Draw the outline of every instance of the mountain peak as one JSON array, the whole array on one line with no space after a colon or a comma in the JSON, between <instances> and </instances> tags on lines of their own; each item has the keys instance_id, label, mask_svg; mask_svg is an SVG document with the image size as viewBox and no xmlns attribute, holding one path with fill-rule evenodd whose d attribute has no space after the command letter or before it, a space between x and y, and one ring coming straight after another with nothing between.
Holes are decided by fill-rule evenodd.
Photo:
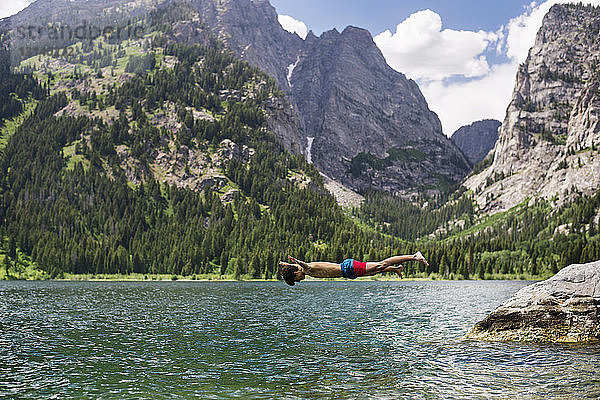
<instances>
[{"instance_id":1,"label":"mountain peak","mask_svg":"<svg viewBox=\"0 0 600 400\"><path fill-rule=\"evenodd\" d=\"M299 130L294 133L287 131L284 142L291 151L300 149L324 174L352 188L360 190L410 191L421 186L437 186L439 179L456 182L468 172L469 162L449 139L443 135L438 117L429 108L417 85L388 66L368 30L353 26L346 27L341 33L335 28L322 33L319 38L311 30L304 41L293 34L282 31L275 34L273 25L278 23L273 16L260 15L250 7L246 7L243 14L238 9L236 16L231 10L229 18L209 22L213 30L220 33L243 58L269 72L287 93L299 120ZM423 164L423 154L432 155Z\"/></svg>"},{"instance_id":2,"label":"mountain peak","mask_svg":"<svg viewBox=\"0 0 600 400\"><path fill-rule=\"evenodd\" d=\"M372 36L370 32L367 30L363 28L352 26L348 26L342 31L342 35L345 36L361 37L366 38L372 40Z\"/></svg>"},{"instance_id":3,"label":"mountain peak","mask_svg":"<svg viewBox=\"0 0 600 400\"><path fill-rule=\"evenodd\" d=\"M498 138L498 130L501 125L500 121L489 119L484 119L459 128L450 138L461 150L467 157L472 164L475 165L482 161L484 158L494 146Z\"/></svg>"},{"instance_id":4,"label":"mountain peak","mask_svg":"<svg viewBox=\"0 0 600 400\"><path fill-rule=\"evenodd\" d=\"M324 40L334 40L338 39L341 35L339 31L335 28L332 29L327 31L324 31L319 37L319 39Z\"/></svg>"},{"instance_id":5,"label":"mountain peak","mask_svg":"<svg viewBox=\"0 0 600 400\"><path fill-rule=\"evenodd\" d=\"M313 43L319 39L314 33L312 30L309 30L305 39L304 38L305 43Z\"/></svg>"}]
</instances>

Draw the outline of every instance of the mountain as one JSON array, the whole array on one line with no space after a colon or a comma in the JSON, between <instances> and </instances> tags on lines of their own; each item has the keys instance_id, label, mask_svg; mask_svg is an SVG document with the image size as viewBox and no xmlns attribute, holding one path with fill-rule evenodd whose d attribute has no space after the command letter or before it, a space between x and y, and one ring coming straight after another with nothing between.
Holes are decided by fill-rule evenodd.
<instances>
[{"instance_id":1,"label":"mountain","mask_svg":"<svg viewBox=\"0 0 600 400\"><path fill-rule=\"evenodd\" d=\"M125 30L140 28L139 35L106 35L78 40L56 52L31 48L37 55L27 58L0 50L0 277L49 277L70 273L106 274L125 273L247 277L273 277L279 260L290 254L309 259L340 260L349 256L361 259L380 259L392 254L412 253L419 247L430 260L430 267L406 268L407 276L429 277L534 278L555 273L563 266L600 259L599 221L600 191L594 196L576 196L557 209L555 199L526 203L504 214L488 216L474 202L482 192L461 187L458 192L439 192L440 181L449 185L453 180L431 169L444 158L432 156L414 143L379 154L369 148L345 161L351 165L346 179L355 184L383 177L399 165L414 166L413 176L432 178L418 189L431 189L428 196L398 196L368 191L362 200L325 177L310 162L317 139L306 141L306 121L292 90L304 91L325 110L310 110L329 127L346 121L333 119L333 110L352 110L353 89L370 82L367 76L344 82L344 69L357 71L381 55L368 44L360 53L349 47L369 38L368 32L353 28L290 41L315 54L272 60L273 67L283 65L287 86L282 86L270 74L241 60L223 39L233 40L224 27L220 33L204 22L197 3L137 1L126 5L140 14L127 20L123 6L109 0L90 2L96 7L112 4L97 15L86 8L87 2L75 2L79 11L58 8L59 1L40 2L18 15L25 21L39 21L46 27L50 18L89 16L88 26L107 21ZM363 201L362 207L349 218L325 189L332 187L347 196L347 202ZM575 112L586 109L587 125L595 120L594 93L591 89L579 101ZM0 45L18 27L11 18L0 22ZM594 24L589 18L578 17L568 21L574 31L585 32ZM214 18L218 20L236 8L224 0ZM254 13L246 12L242 32L252 33ZM563 72L546 76L571 84L577 80ZM271 16L272 7L263 1L250 4ZM477 169L491 168L494 152ZM490 185L503 178L500 171L489 178ZM360 101L381 97L375 89ZM392 71L399 84L414 85ZM277 25L272 26L282 35L275 47L288 35ZM386 79L387 69L369 67ZM399 187L391 176L384 189ZM337 64L336 53L352 66ZM591 13L594 9L574 7L575 11ZM269 36L248 35L259 42ZM355 218L370 228L364 229L354 222ZM579 154L597 149L595 143ZM433 115L423 108L422 118ZM314 86L302 76L312 76ZM353 59L364 54L369 60ZM488 192L489 205L495 194Z\"/></svg>"},{"instance_id":2,"label":"mountain","mask_svg":"<svg viewBox=\"0 0 600 400\"><path fill-rule=\"evenodd\" d=\"M493 278L499 274L512 273L523 278L538 275L551 276L567 265L591 262L600 259L600 156L598 148L600 141L600 68L600 9L581 5L555 5L546 16L527 59L519 68L513 95L495 147L484 160L476 166L461 188L446 198L422 199L418 204L381 193L368 193L360 210L362 220L386 233L408 240L422 238L436 244L427 252L435 273L451 277L452 273L468 277Z\"/></svg>"},{"instance_id":3,"label":"mountain","mask_svg":"<svg viewBox=\"0 0 600 400\"><path fill-rule=\"evenodd\" d=\"M498 138L498 129L501 125L501 121L485 119L460 128L452 134L451 139L461 150L473 165L475 165L482 161L489 152L495 145Z\"/></svg>"},{"instance_id":4,"label":"mountain","mask_svg":"<svg viewBox=\"0 0 600 400\"><path fill-rule=\"evenodd\" d=\"M305 41L281 28L275 10L267 0L193 0L188 3L197 11L197 21L180 21L173 27L179 30L178 40L190 43L198 40L193 24L199 23L207 27L239 57L260 68L273 77L287 97L272 106L268 118L268 125L288 151L304 155L326 176L353 189L361 191L372 189L394 193L435 192L461 180L470 170L469 162L455 145L443 135L438 117L429 108L417 85L388 66L368 31L350 26L339 34L335 29L317 37L311 31ZM95 27L130 25L131 20L157 8L169 8L181 2L166 0L148 0L127 3L117 0L38 0L20 13L0 22L0 29L56 25ZM67 40L44 41L39 35L30 40L21 38L17 47L28 49L49 46L64 46L74 42Z\"/></svg>"},{"instance_id":5,"label":"mountain","mask_svg":"<svg viewBox=\"0 0 600 400\"><path fill-rule=\"evenodd\" d=\"M529 199L541 198L553 201L554 206L570 201L579 194L592 195L600 188L600 125L599 121L600 109L600 8L580 5L554 5L548 13L525 62L519 66L514 92L493 151L493 161L488 168L466 180L465 185L475 193L477 202L486 213L506 210Z\"/></svg>"},{"instance_id":6,"label":"mountain","mask_svg":"<svg viewBox=\"0 0 600 400\"><path fill-rule=\"evenodd\" d=\"M108 34L77 41L59 51L46 51L21 61L17 68L10 68L15 59L6 50L0 50L0 99L7 102L0 107L0 277L55 277L67 274L156 274L251 277L276 277L278 261L293 253L301 258L340 260L347 256L382 258L390 251L407 254L409 244L362 229L347 216L325 189L321 174L301 156L288 153L270 128L270 123L293 125L293 112L276 82L265 72L238 59L200 19L198 11L185 2L155 9L125 23L133 27L144 27L139 36L122 38Z\"/></svg>"},{"instance_id":7,"label":"mountain","mask_svg":"<svg viewBox=\"0 0 600 400\"><path fill-rule=\"evenodd\" d=\"M302 154L327 176L356 190L377 189L393 193L418 191L458 182L470 169L469 163L452 142L443 135L438 117L429 108L417 85L388 66L368 31L350 26L340 33L335 29L316 37L311 31L305 40L282 29L277 20L276 10L266 1L238 0L193 0L192 5L199 10L201 20L240 57L268 72L286 94L294 113L296 125L273 127L276 134L289 151Z\"/></svg>"}]
</instances>

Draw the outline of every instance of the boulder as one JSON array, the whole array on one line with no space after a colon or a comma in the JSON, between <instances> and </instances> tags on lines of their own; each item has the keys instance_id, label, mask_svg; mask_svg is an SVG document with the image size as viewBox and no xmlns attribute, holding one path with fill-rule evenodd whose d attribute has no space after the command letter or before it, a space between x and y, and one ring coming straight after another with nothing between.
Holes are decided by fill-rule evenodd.
<instances>
[{"instance_id":1,"label":"boulder","mask_svg":"<svg viewBox=\"0 0 600 400\"><path fill-rule=\"evenodd\" d=\"M237 189L231 189L225 193L221 196L221 201L224 203L230 203L234 201L236 197L240 196L241 192Z\"/></svg>"},{"instance_id":2,"label":"boulder","mask_svg":"<svg viewBox=\"0 0 600 400\"><path fill-rule=\"evenodd\" d=\"M596 342L600 340L600 261L590 263L567 266L553 277L547 280L533 284L522 289L483 320L474 325L465 337L471 339L498 341L555 342Z\"/></svg>"}]
</instances>

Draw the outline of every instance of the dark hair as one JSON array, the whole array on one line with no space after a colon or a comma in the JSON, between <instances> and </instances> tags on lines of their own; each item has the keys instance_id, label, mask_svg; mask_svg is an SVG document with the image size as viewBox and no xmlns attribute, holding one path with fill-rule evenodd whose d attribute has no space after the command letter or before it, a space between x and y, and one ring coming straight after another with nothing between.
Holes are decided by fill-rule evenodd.
<instances>
[{"instance_id":1,"label":"dark hair","mask_svg":"<svg viewBox=\"0 0 600 400\"><path fill-rule=\"evenodd\" d=\"M299 269L298 267L294 266L283 266L281 269L281 274L284 280L288 285L293 286L295 285L295 274Z\"/></svg>"}]
</instances>

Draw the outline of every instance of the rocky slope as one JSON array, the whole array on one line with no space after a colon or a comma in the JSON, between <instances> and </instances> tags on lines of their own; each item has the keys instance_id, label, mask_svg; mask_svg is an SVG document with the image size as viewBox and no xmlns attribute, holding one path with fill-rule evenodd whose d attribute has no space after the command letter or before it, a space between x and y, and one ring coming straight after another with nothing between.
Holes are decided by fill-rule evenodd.
<instances>
[{"instance_id":1,"label":"rocky slope","mask_svg":"<svg viewBox=\"0 0 600 400\"><path fill-rule=\"evenodd\" d=\"M278 22L275 9L265 0L192 0L188 3L199 12L199 17L190 15L188 23L175 24L179 39L188 43L197 40L198 25L207 26L241 58L269 73L287 95L285 99L269 106L269 126L288 150L305 155L323 174L355 190L377 189L392 192L412 192L427 189L436 190L439 186L457 182L465 176L470 167L469 162L452 142L443 135L439 119L429 108L417 85L389 67L367 31L350 27L339 33L335 29L317 37L311 33L305 40L282 29ZM65 21L74 26L86 18L88 25L104 26L121 23L124 15L138 16L157 7L171 8L175 1L165 0L97 0L69 2L62 0L39 0L19 14L2 22L4 28Z\"/></svg>"},{"instance_id":2,"label":"rocky slope","mask_svg":"<svg viewBox=\"0 0 600 400\"><path fill-rule=\"evenodd\" d=\"M546 16L526 61L519 67L513 96L499 134L491 166L482 172L468 179L464 184L476 193L477 203L488 212L505 211L529 198L538 197L555 200L555 204L563 203L577 193L592 194L600 187L600 119L600 9L582 5L554 5Z\"/></svg>"},{"instance_id":3,"label":"rocky slope","mask_svg":"<svg viewBox=\"0 0 600 400\"><path fill-rule=\"evenodd\" d=\"M600 315L598 306L600 305L600 261L587 264L572 265L563 269L552 278L523 288L482 321L477 323L467 334L467 338L484 340L546 342L598 342L600 338Z\"/></svg>"},{"instance_id":4,"label":"rocky slope","mask_svg":"<svg viewBox=\"0 0 600 400\"><path fill-rule=\"evenodd\" d=\"M362 190L372 188L389 191L410 191L458 181L468 172L469 163L453 143L442 134L439 119L429 108L417 85L389 67L367 31L350 27L339 33L335 29L317 37L311 32L305 40L283 30L278 22L275 9L266 1L238 0L194 0L192 4L199 10L203 21L242 58L268 72L288 95L289 105L281 105L281 109L293 108L296 125L276 126L274 130L287 149L304 155L317 166L322 173L354 189Z\"/></svg>"},{"instance_id":5,"label":"rocky slope","mask_svg":"<svg viewBox=\"0 0 600 400\"><path fill-rule=\"evenodd\" d=\"M439 119L429 108L417 85L389 67L367 31L349 26L341 34L335 30L324 33L319 39L310 33L305 42L305 50L300 56L290 78L291 93L304 120L306 136L313 137L311 158L319 169L336 180L356 189L372 188L389 192L404 191L425 186L437 187L444 180L458 181L469 167L468 163L460 152L442 133Z\"/></svg>"},{"instance_id":6,"label":"rocky slope","mask_svg":"<svg viewBox=\"0 0 600 400\"><path fill-rule=\"evenodd\" d=\"M130 23L140 17L169 0L134 0L130 1L118 0L42 0L32 2L29 6L11 17L0 19L0 37L5 43L2 33L12 29L17 33L10 36L13 60L15 63L38 53L72 44L80 40L90 40L108 31L116 32L120 26L118 36L122 39L128 39L143 33L143 29L135 32Z\"/></svg>"},{"instance_id":7,"label":"rocky slope","mask_svg":"<svg viewBox=\"0 0 600 400\"><path fill-rule=\"evenodd\" d=\"M451 136L451 140L457 145L473 165L475 165L482 161L484 158L495 145L498 138L498 129L501 125L501 121L485 119L460 128Z\"/></svg>"}]
</instances>

